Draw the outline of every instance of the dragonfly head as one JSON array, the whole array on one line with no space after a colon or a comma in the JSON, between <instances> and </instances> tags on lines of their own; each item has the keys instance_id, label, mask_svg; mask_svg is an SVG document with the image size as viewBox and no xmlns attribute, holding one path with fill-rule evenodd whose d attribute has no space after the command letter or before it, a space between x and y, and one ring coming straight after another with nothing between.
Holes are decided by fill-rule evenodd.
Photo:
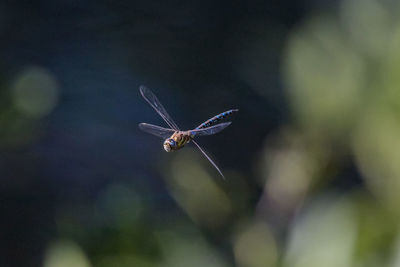
<instances>
[{"instance_id":1,"label":"dragonfly head","mask_svg":"<svg viewBox=\"0 0 400 267\"><path fill-rule=\"evenodd\" d=\"M174 139L170 138L169 138L167 139L166 139L163 145L166 152L170 152L171 150L175 150L175 149L177 145Z\"/></svg>"}]
</instances>

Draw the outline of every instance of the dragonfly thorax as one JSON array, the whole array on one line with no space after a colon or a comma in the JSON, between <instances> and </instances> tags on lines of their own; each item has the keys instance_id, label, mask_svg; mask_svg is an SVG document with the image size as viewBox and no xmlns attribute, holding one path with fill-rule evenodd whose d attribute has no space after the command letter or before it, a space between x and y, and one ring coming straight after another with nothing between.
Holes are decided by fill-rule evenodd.
<instances>
[{"instance_id":1,"label":"dragonfly thorax","mask_svg":"<svg viewBox=\"0 0 400 267\"><path fill-rule=\"evenodd\" d=\"M171 137L165 140L163 145L166 152L167 151L168 152L177 150L185 146L192 138L190 131L176 131Z\"/></svg>"}]
</instances>

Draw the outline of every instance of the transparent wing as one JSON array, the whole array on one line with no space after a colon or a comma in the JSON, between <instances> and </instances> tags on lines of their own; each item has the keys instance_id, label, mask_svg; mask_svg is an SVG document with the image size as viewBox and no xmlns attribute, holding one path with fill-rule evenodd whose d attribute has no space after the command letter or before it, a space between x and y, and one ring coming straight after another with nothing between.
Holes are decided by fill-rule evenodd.
<instances>
[{"instance_id":1,"label":"transparent wing","mask_svg":"<svg viewBox=\"0 0 400 267\"><path fill-rule=\"evenodd\" d=\"M212 135L217 133L221 131L231 124L231 122L227 122L223 123L209 127L200 129L191 130L192 135L195 136Z\"/></svg>"},{"instance_id":2,"label":"transparent wing","mask_svg":"<svg viewBox=\"0 0 400 267\"><path fill-rule=\"evenodd\" d=\"M210 162L217 170L219 172L223 179L225 179L225 178L221 171L211 158L207 155L205 151L201 148L199 144L193 140L191 140L198 148L202 153Z\"/></svg>"},{"instance_id":3,"label":"transparent wing","mask_svg":"<svg viewBox=\"0 0 400 267\"><path fill-rule=\"evenodd\" d=\"M145 123L141 123L140 122L139 127L141 130L151 134L159 137L165 139L169 138L175 131L174 129L170 129L150 124Z\"/></svg>"},{"instance_id":4,"label":"transparent wing","mask_svg":"<svg viewBox=\"0 0 400 267\"><path fill-rule=\"evenodd\" d=\"M172 119L163 106L157 98L149 89L144 86L140 86L140 90L141 94L143 97L156 111L172 129L177 130L179 130L179 128L176 124Z\"/></svg>"}]
</instances>

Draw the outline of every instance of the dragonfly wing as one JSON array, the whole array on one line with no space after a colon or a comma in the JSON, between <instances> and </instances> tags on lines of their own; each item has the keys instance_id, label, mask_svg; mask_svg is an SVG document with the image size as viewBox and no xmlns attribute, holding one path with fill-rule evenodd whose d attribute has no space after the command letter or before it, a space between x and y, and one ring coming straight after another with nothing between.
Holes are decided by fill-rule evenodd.
<instances>
[{"instance_id":1,"label":"dragonfly wing","mask_svg":"<svg viewBox=\"0 0 400 267\"><path fill-rule=\"evenodd\" d=\"M193 136L194 136L213 135L221 131L231 124L231 122L227 122L223 123L220 123L220 124L205 128L192 130L191 132Z\"/></svg>"},{"instance_id":2,"label":"dragonfly wing","mask_svg":"<svg viewBox=\"0 0 400 267\"><path fill-rule=\"evenodd\" d=\"M176 124L172 119L163 106L158 99L149 89L144 86L140 86L140 90L141 94L143 97L156 111L172 129L177 130L179 130L179 128Z\"/></svg>"},{"instance_id":3,"label":"dragonfly wing","mask_svg":"<svg viewBox=\"0 0 400 267\"><path fill-rule=\"evenodd\" d=\"M144 123L140 123L139 126L139 128L143 131L159 137L165 139L169 138L175 131L174 129L170 129L150 124Z\"/></svg>"},{"instance_id":4,"label":"dragonfly wing","mask_svg":"<svg viewBox=\"0 0 400 267\"><path fill-rule=\"evenodd\" d=\"M209 161L217 170L223 178L224 180L225 178L221 171L211 158L207 155L205 151L201 148L199 144L193 140L192 141L198 148L202 153Z\"/></svg>"}]
</instances>

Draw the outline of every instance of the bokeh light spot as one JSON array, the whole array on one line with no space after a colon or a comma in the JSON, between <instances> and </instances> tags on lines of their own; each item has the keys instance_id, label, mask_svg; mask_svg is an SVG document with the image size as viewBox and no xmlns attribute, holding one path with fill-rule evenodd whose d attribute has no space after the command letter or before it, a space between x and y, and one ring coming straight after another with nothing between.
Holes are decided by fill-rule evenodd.
<instances>
[{"instance_id":1,"label":"bokeh light spot","mask_svg":"<svg viewBox=\"0 0 400 267\"><path fill-rule=\"evenodd\" d=\"M159 241L161 245L163 253L163 262L158 266L167 267L201 267L205 266L210 267L224 267L228 266L217 250L213 249L201 236L198 232L193 230L180 228L181 231L170 231L158 233Z\"/></svg>"},{"instance_id":2,"label":"bokeh light spot","mask_svg":"<svg viewBox=\"0 0 400 267\"><path fill-rule=\"evenodd\" d=\"M348 200L341 200L341 201L325 198L317 200L295 223L289 241L288 250L285 259L285 266L298 267L321 267L319 266L331 267L342 266L340 267L352 266L352 259L355 248L357 228L354 205Z\"/></svg>"},{"instance_id":3,"label":"bokeh light spot","mask_svg":"<svg viewBox=\"0 0 400 267\"><path fill-rule=\"evenodd\" d=\"M326 17L318 16L309 20L304 27L293 33L289 40L285 61L284 70L289 100L294 108L296 117L308 132L327 138L334 137L338 138L346 135L354 120L359 106L364 76L364 71L363 59L352 48L336 21Z\"/></svg>"},{"instance_id":4,"label":"bokeh light spot","mask_svg":"<svg viewBox=\"0 0 400 267\"><path fill-rule=\"evenodd\" d=\"M242 267L262 267L275 266L278 257L277 252L277 248L274 240L271 234L267 225L262 223L256 223L247 227L242 233L238 234L234 244L234 253L237 264Z\"/></svg>"},{"instance_id":5,"label":"bokeh light spot","mask_svg":"<svg viewBox=\"0 0 400 267\"><path fill-rule=\"evenodd\" d=\"M191 151L181 151L174 161L171 168L172 172L167 181L170 189L171 193L178 203L188 214L192 219L198 223L206 225L210 227L216 227L222 224L228 217L232 209L230 201L226 193L221 190L216 183L214 179L220 179L219 175L215 170L213 178L199 163L199 156L195 156Z\"/></svg>"},{"instance_id":6,"label":"bokeh light spot","mask_svg":"<svg viewBox=\"0 0 400 267\"><path fill-rule=\"evenodd\" d=\"M45 69L38 67L31 67L21 72L16 79L11 87L11 91L16 108L23 114L36 118L40 118L48 114L53 110L57 103L59 94L59 86L55 78Z\"/></svg>"},{"instance_id":7,"label":"bokeh light spot","mask_svg":"<svg viewBox=\"0 0 400 267\"><path fill-rule=\"evenodd\" d=\"M364 175L368 188L377 196L393 211L400 212L399 205L400 197L399 193L400 189L400 139L399 141L400 131L397 115L387 111L386 109L378 108L374 108L365 113L365 118L359 123L353 139L353 146L357 162L360 169Z\"/></svg>"},{"instance_id":8,"label":"bokeh light spot","mask_svg":"<svg viewBox=\"0 0 400 267\"><path fill-rule=\"evenodd\" d=\"M85 254L77 244L71 241L61 240L51 244L46 253L43 267L72 267L70 266L79 267L90 267L92 266L89 261Z\"/></svg>"}]
</instances>

